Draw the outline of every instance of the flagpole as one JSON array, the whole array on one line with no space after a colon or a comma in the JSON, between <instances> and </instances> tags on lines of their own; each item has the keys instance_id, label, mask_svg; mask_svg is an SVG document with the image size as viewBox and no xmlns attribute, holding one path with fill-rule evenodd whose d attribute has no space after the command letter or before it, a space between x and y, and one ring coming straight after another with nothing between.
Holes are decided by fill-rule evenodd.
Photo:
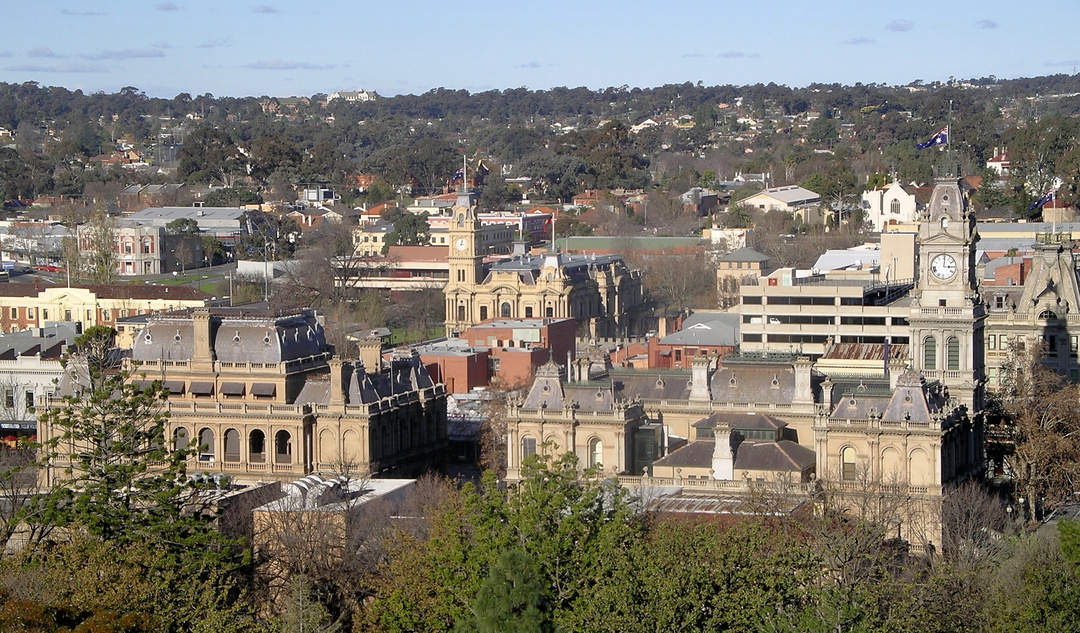
<instances>
[{"instance_id":1,"label":"flagpole","mask_svg":"<svg viewBox=\"0 0 1080 633\"><path fill-rule=\"evenodd\" d=\"M946 150L947 156L946 156L948 168L950 171L953 166L952 162L951 149L952 144L951 123L951 118L953 101L951 98L949 101L947 116L946 135ZM959 178L959 172L955 175Z\"/></svg>"}]
</instances>

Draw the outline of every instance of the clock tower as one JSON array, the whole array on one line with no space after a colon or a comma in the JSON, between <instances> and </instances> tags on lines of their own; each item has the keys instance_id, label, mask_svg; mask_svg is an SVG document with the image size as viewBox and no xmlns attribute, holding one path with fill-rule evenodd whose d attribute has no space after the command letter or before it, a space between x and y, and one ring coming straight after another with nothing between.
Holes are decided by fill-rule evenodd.
<instances>
[{"instance_id":1,"label":"clock tower","mask_svg":"<svg viewBox=\"0 0 1080 633\"><path fill-rule=\"evenodd\" d=\"M930 381L938 381L949 390L949 395L968 407L970 413L981 411L983 404L985 307L979 294L975 265L976 223L973 211L957 177L949 175L936 178L929 205L920 217L916 269L917 276L909 321L911 332L910 346L912 366Z\"/></svg>"},{"instance_id":2,"label":"clock tower","mask_svg":"<svg viewBox=\"0 0 1080 633\"><path fill-rule=\"evenodd\" d=\"M467 193L460 193L452 210L452 217L448 233L449 241L448 263L449 267L449 279L444 291L446 302L446 329L448 335L459 333L479 319L472 312L474 308L472 299L483 273L482 254L478 252L478 233L481 227L471 195Z\"/></svg>"}]
</instances>

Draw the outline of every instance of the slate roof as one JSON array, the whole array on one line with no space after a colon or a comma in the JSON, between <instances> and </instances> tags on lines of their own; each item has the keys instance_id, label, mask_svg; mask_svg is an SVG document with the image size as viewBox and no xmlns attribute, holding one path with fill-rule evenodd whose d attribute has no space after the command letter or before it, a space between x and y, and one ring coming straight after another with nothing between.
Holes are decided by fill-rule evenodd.
<instances>
[{"instance_id":1,"label":"slate roof","mask_svg":"<svg viewBox=\"0 0 1080 633\"><path fill-rule=\"evenodd\" d=\"M696 428L714 428L719 424L725 424L732 430L776 430L787 426L787 423L766 414L754 413L721 413L717 412L692 424Z\"/></svg>"},{"instance_id":2,"label":"slate roof","mask_svg":"<svg viewBox=\"0 0 1080 633\"><path fill-rule=\"evenodd\" d=\"M717 261L728 262L764 262L768 260L767 256L750 247L743 247L734 250L727 254L719 257Z\"/></svg>"},{"instance_id":3,"label":"slate roof","mask_svg":"<svg viewBox=\"0 0 1080 633\"><path fill-rule=\"evenodd\" d=\"M653 466L685 467L698 468L711 468L715 444L713 440L697 440L687 444L655 462Z\"/></svg>"},{"instance_id":4,"label":"slate roof","mask_svg":"<svg viewBox=\"0 0 1080 633\"><path fill-rule=\"evenodd\" d=\"M814 451L790 440L771 441L767 440L748 440L741 442L737 448L734 464L735 469L792 472L801 472L816 465L816 456Z\"/></svg>"},{"instance_id":5,"label":"slate roof","mask_svg":"<svg viewBox=\"0 0 1080 633\"><path fill-rule=\"evenodd\" d=\"M795 381L794 368L789 365L726 365L714 373L711 384L712 399L717 401L732 402L790 404L795 398Z\"/></svg>"},{"instance_id":6,"label":"slate roof","mask_svg":"<svg viewBox=\"0 0 1080 633\"><path fill-rule=\"evenodd\" d=\"M668 335L660 339L659 343L667 345L737 346L740 338L739 331L741 315L737 313L696 313L684 321L682 330Z\"/></svg>"}]
</instances>

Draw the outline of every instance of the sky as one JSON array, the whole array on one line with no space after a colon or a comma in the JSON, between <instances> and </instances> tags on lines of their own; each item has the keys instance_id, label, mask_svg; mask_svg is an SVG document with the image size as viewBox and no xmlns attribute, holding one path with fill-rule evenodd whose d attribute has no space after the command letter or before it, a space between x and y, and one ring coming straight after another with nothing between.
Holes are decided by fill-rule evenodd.
<instances>
[{"instance_id":1,"label":"sky","mask_svg":"<svg viewBox=\"0 0 1080 633\"><path fill-rule=\"evenodd\" d=\"M795 87L817 82L904 84L917 79L927 81L990 76L1004 78L1078 72L1080 55L1066 26L1080 22L1080 2L1074 0L948 2L787 1L638 2L634 0L548 0L544 2L321 0L160 0L130 1L0 0L4 36L0 41L0 82L33 81L91 92L134 86L155 97L172 97L182 92L220 96L292 96L356 89L376 90L380 95L419 94L438 87L479 91L512 88L655 86L669 83L744 84L773 82Z\"/></svg>"}]
</instances>

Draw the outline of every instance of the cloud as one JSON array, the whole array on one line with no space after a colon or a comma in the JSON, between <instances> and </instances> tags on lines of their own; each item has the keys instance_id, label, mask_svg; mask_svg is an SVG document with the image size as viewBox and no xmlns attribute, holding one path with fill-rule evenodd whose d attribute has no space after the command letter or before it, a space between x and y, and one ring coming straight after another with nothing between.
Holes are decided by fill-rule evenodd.
<instances>
[{"instance_id":1,"label":"cloud","mask_svg":"<svg viewBox=\"0 0 1080 633\"><path fill-rule=\"evenodd\" d=\"M758 58L759 54L755 52L748 52L742 51L730 50L719 53L716 57L728 59L741 59Z\"/></svg>"},{"instance_id":2,"label":"cloud","mask_svg":"<svg viewBox=\"0 0 1080 633\"><path fill-rule=\"evenodd\" d=\"M866 37L854 37L842 41L841 44L845 45L854 46L866 45L875 43L874 39Z\"/></svg>"},{"instance_id":3,"label":"cloud","mask_svg":"<svg viewBox=\"0 0 1080 633\"><path fill-rule=\"evenodd\" d=\"M214 39L208 40L196 46L198 48L205 49L209 49L229 46L231 42L227 39L221 38L223 39Z\"/></svg>"},{"instance_id":4,"label":"cloud","mask_svg":"<svg viewBox=\"0 0 1080 633\"><path fill-rule=\"evenodd\" d=\"M151 46L158 49L162 49L166 50L172 48L172 44L167 42L156 42L151 44Z\"/></svg>"},{"instance_id":5,"label":"cloud","mask_svg":"<svg viewBox=\"0 0 1080 633\"><path fill-rule=\"evenodd\" d=\"M994 20L988 19L981 19L976 22L976 27L980 29L988 30L992 29L996 29L999 25Z\"/></svg>"},{"instance_id":6,"label":"cloud","mask_svg":"<svg viewBox=\"0 0 1080 633\"><path fill-rule=\"evenodd\" d=\"M891 21L885 26L886 30L897 32L906 32L910 31L914 28L914 24L910 20L902 19L897 19Z\"/></svg>"},{"instance_id":7,"label":"cloud","mask_svg":"<svg viewBox=\"0 0 1080 633\"><path fill-rule=\"evenodd\" d=\"M153 7L158 11L169 12L173 11L177 11L181 8L173 2L159 2Z\"/></svg>"},{"instance_id":8,"label":"cloud","mask_svg":"<svg viewBox=\"0 0 1080 633\"><path fill-rule=\"evenodd\" d=\"M251 7L252 12L259 14L274 14L278 13L277 8L271 5L262 4L260 5L255 5Z\"/></svg>"},{"instance_id":9,"label":"cloud","mask_svg":"<svg viewBox=\"0 0 1080 633\"><path fill-rule=\"evenodd\" d=\"M542 66L539 62L535 61L530 61L525 63L517 65L516 68L523 69L538 69Z\"/></svg>"},{"instance_id":10,"label":"cloud","mask_svg":"<svg viewBox=\"0 0 1080 633\"><path fill-rule=\"evenodd\" d=\"M104 50L94 54L82 55L83 59L96 60L117 60L139 58L158 58L165 57L165 53L161 49L149 48L147 49Z\"/></svg>"},{"instance_id":11,"label":"cloud","mask_svg":"<svg viewBox=\"0 0 1080 633\"><path fill-rule=\"evenodd\" d=\"M246 65L243 67L252 70L328 70L337 67L333 64L315 64L307 62L288 61L278 60L260 60Z\"/></svg>"},{"instance_id":12,"label":"cloud","mask_svg":"<svg viewBox=\"0 0 1080 633\"><path fill-rule=\"evenodd\" d=\"M92 64L70 63L50 65L37 65L31 64L10 66L4 68L8 71L42 73L94 73L107 72L106 68L99 65Z\"/></svg>"},{"instance_id":13,"label":"cloud","mask_svg":"<svg viewBox=\"0 0 1080 633\"><path fill-rule=\"evenodd\" d=\"M106 12L93 10L75 10L66 8L61 10L62 15L87 17L108 15Z\"/></svg>"},{"instance_id":14,"label":"cloud","mask_svg":"<svg viewBox=\"0 0 1080 633\"><path fill-rule=\"evenodd\" d=\"M28 56L34 58L61 58L65 56L58 54L51 49L46 47L37 47L29 50L27 53Z\"/></svg>"}]
</instances>

